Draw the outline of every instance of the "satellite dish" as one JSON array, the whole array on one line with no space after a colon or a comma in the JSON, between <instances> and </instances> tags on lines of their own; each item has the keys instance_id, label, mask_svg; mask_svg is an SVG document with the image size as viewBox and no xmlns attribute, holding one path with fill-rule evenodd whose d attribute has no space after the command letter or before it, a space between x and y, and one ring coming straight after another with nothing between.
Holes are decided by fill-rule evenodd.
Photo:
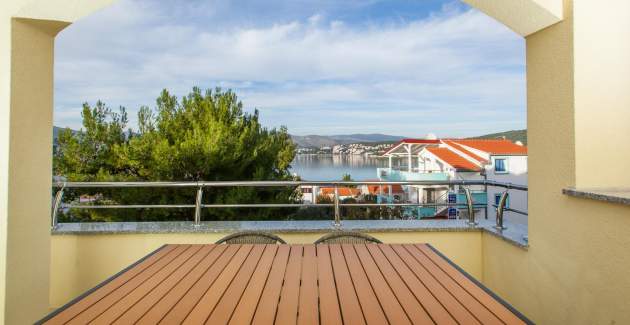
<instances>
[{"instance_id":1,"label":"satellite dish","mask_svg":"<svg viewBox=\"0 0 630 325\"><path fill-rule=\"evenodd\" d=\"M519 146L523 146L523 143L520 141L516 141L515 144Z\"/></svg>"},{"instance_id":2,"label":"satellite dish","mask_svg":"<svg viewBox=\"0 0 630 325\"><path fill-rule=\"evenodd\" d=\"M437 136L433 133L428 133L425 138L425 139L430 140L437 140Z\"/></svg>"}]
</instances>

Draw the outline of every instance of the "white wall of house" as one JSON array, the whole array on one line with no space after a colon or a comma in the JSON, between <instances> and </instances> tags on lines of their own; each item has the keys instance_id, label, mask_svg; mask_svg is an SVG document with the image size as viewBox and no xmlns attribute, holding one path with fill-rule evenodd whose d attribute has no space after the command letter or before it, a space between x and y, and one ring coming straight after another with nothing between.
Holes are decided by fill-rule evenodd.
<instances>
[{"instance_id":1,"label":"white wall of house","mask_svg":"<svg viewBox=\"0 0 630 325\"><path fill-rule=\"evenodd\" d=\"M506 183L511 183L521 185L527 185L527 156L492 155L490 158L490 164L486 165L485 167L488 180ZM509 207L523 211L527 211L528 191L509 190ZM522 215L512 212L504 212L504 223L514 223L527 225L527 216ZM495 203L495 196L502 194L505 189L491 186L488 189L488 200L490 205ZM495 172L496 159L505 159L507 172ZM488 207L489 216L493 221L496 217L496 212L494 207Z\"/></svg>"},{"instance_id":2,"label":"white wall of house","mask_svg":"<svg viewBox=\"0 0 630 325\"><path fill-rule=\"evenodd\" d=\"M317 187L306 185L308 186L301 186L302 199L304 203L310 204L315 203L315 193L319 192L319 187Z\"/></svg>"},{"instance_id":3,"label":"white wall of house","mask_svg":"<svg viewBox=\"0 0 630 325\"><path fill-rule=\"evenodd\" d=\"M483 166L487 179L490 180L505 183L511 183L521 185L527 185L527 155L489 155L476 149L467 147L471 151L483 157L488 157L489 164ZM481 172L467 172L457 171L452 167L440 161L437 157L427 150L423 150L418 155L418 165L420 170L447 172L452 180L482 180L485 178ZM509 207L523 211L527 211L528 195L526 191L510 190L510 195L508 203ZM496 211L493 206L495 203L495 196L500 196L505 189L491 186L487 186L488 207L487 212L487 218L493 220L496 218ZM413 202L422 202L427 198L424 198L423 188L433 186L416 186L407 189L407 199ZM506 223L515 223L527 225L527 216L522 215L512 212L505 212L504 217ZM495 171L496 159L503 159L506 167L506 172ZM469 188L474 191L481 191L485 190L485 186L470 186ZM477 213L477 218L482 218L486 217L485 209Z\"/></svg>"}]
</instances>

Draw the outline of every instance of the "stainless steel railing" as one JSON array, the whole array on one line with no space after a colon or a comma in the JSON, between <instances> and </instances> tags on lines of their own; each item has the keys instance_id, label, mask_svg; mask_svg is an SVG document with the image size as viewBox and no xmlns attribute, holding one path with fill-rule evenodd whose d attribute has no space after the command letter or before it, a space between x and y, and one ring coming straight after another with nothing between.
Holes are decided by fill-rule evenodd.
<instances>
[{"instance_id":1,"label":"stainless steel railing","mask_svg":"<svg viewBox=\"0 0 630 325\"><path fill-rule=\"evenodd\" d=\"M453 187L458 186L463 187L466 199L466 208L468 212L468 224L472 226L476 225L474 213L474 207L486 207L488 203L474 203L468 186L491 186L514 190L527 191L527 186L484 180L452 180L450 181L210 181L188 182L65 182L53 184L53 187L57 189L53 200L51 216L51 225L54 229L58 223L58 215L65 190L75 188L197 188L195 204L143 204L123 205L113 204L99 205L67 204L65 208L94 209L123 209L156 208L166 209L173 208L194 208L194 225L198 227L201 223L201 211L205 208L269 208L314 206L327 207L334 207L334 227L341 227L341 217L340 206L355 207L386 206L390 207L421 206L433 207L444 206L462 206L456 203L341 203L339 199L339 186L375 185L385 186L398 185L415 185L420 186L439 185ZM230 204L203 204L203 194L204 188L221 187L296 187L299 186L334 187L333 203L308 203ZM512 211L526 215L527 212L505 208L505 200L502 200L502 208L497 207L497 227L503 230L503 211Z\"/></svg>"}]
</instances>

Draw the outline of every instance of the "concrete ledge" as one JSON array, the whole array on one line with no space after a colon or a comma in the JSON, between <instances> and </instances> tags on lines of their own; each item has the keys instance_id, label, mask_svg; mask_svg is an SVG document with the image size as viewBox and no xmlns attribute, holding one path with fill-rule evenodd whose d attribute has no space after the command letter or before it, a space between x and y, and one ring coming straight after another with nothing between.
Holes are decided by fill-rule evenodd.
<instances>
[{"instance_id":1,"label":"concrete ledge","mask_svg":"<svg viewBox=\"0 0 630 325\"><path fill-rule=\"evenodd\" d=\"M500 230L495 227L495 222L488 220L482 220L478 226L483 229L484 232L501 239L509 243L524 249L528 249L529 246L528 241L528 227L524 225L516 224L512 224L506 225L506 229Z\"/></svg>"},{"instance_id":2,"label":"concrete ledge","mask_svg":"<svg viewBox=\"0 0 630 325\"><path fill-rule=\"evenodd\" d=\"M562 190L563 194L574 197L595 200L612 203L622 204L626 205L630 205L630 188L585 188L581 189L571 188L566 188Z\"/></svg>"},{"instance_id":3,"label":"concrete ledge","mask_svg":"<svg viewBox=\"0 0 630 325\"><path fill-rule=\"evenodd\" d=\"M206 221L196 228L192 222L122 222L100 223L62 223L52 230L52 235L90 235L123 234L166 234L171 233L175 234L198 233L230 233L251 230L264 231L281 234L286 233L315 233L335 231L331 221ZM487 232L521 248L529 247L525 238L527 235L527 228L522 226L510 225L507 230L499 231L493 227L494 223L488 220L481 220L477 226L471 227L463 220L348 220L342 222L341 230L363 232L475 232L482 231Z\"/></svg>"}]
</instances>

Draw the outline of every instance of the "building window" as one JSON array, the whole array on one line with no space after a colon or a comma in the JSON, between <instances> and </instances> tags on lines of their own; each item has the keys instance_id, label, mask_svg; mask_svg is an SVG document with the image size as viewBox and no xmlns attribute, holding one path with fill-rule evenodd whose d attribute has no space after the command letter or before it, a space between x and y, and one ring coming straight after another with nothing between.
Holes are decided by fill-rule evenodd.
<instances>
[{"instance_id":1,"label":"building window","mask_svg":"<svg viewBox=\"0 0 630 325\"><path fill-rule=\"evenodd\" d=\"M497 207L499 204L502 193L496 193L494 197L494 203ZM509 204L510 200L509 193L506 199L505 208L509 208Z\"/></svg>"},{"instance_id":2,"label":"building window","mask_svg":"<svg viewBox=\"0 0 630 325\"><path fill-rule=\"evenodd\" d=\"M495 158L494 161L494 167L495 173L508 173L507 160L506 158Z\"/></svg>"}]
</instances>

